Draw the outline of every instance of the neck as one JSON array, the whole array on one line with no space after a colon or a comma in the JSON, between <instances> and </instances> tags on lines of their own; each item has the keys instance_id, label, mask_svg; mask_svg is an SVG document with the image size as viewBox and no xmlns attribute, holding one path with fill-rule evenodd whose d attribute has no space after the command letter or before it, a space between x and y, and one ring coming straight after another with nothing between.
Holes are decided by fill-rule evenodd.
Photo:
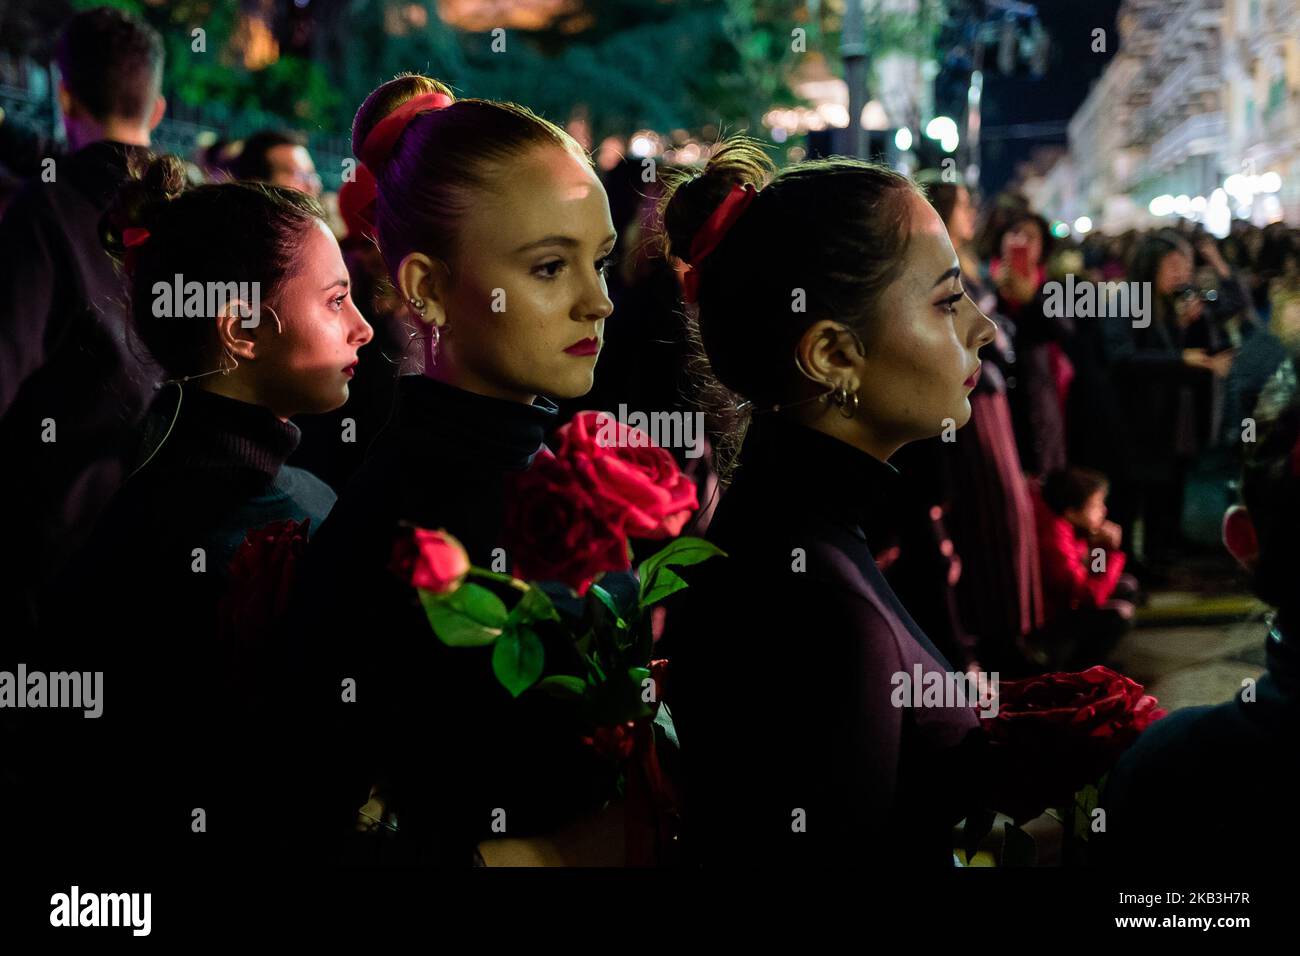
<instances>
[{"instance_id":1,"label":"neck","mask_svg":"<svg viewBox=\"0 0 1300 956\"><path fill-rule=\"evenodd\" d=\"M469 392L489 397L531 405L535 403L538 395L501 387L478 377L459 372L444 353L431 368L426 362L423 375L443 384Z\"/></svg>"},{"instance_id":2,"label":"neck","mask_svg":"<svg viewBox=\"0 0 1300 956\"><path fill-rule=\"evenodd\" d=\"M892 439L878 433L869 422L863 421L860 415L848 420L833 410L825 411L818 402L811 409L795 416L802 424L835 438L860 450L883 462L887 462L907 441Z\"/></svg>"},{"instance_id":3,"label":"neck","mask_svg":"<svg viewBox=\"0 0 1300 956\"><path fill-rule=\"evenodd\" d=\"M74 151L99 141L112 141L135 146L149 147L151 143L150 130L139 124L110 118L102 123L84 120L70 121L65 124L69 145Z\"/></svg>"},{"instance_id":4,"label":"neck","mask_svg":"<svg viewBox=\"0 0 1300 956\"><path fill-rule=\"evenodd\" d=\"M209 392L249 404L266 408L283 422L289 421L290 414L279 411L266 401L236 372L229 375L214 376L196 383L196 387Z\"/></svg>"}]
</instances>

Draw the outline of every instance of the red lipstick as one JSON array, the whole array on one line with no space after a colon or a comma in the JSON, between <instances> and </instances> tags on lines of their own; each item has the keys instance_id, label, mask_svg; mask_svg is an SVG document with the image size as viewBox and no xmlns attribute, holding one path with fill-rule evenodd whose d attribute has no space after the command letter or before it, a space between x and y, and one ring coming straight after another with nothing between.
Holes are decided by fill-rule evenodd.
<instances>
[{"instance_id":1,"label":"red lipstick","mask_svg":"<svg viewBox=\"0 0 1300 956\"><path fill-rule=\"evenodd\" d=\"M591 337L575 343L564 349L566 353L577 356L587 356L597 354L600 348L599 338Z\"/></svg>"},{"instance_id":2,"label":"red lipstick","mask_svg":"<svg viewBox=\"0 0 1300 956\"><path fill-rule=\"evenodd\" d=\"M980 376L980 372L982 367L982 363L977 366L975 370L965 381L964 385L968 388L974 388Z\"/></svg>"}]
</instances>

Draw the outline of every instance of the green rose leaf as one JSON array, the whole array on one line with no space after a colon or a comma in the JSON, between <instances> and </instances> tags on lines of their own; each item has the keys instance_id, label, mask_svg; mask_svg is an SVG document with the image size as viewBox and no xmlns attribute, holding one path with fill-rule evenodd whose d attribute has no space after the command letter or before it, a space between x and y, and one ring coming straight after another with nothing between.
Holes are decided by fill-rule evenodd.
<instances>
[{"instance_id":1,"label":"green rose leaf","mask_svg":"<svg viewBox=\"0 0 1300 956\"><path fill-rule=\"evenodd\" d=\"M460 588L446 595L418 590L419 597L431 627L444 644L454 647L472 647L490 644L501 635L508 616L504 603L493 593L478 585L464 583Z\"/></svg>"},{"instance_id":2,"label":"green rose leaf","mask_svg":"<svg viewBox=\"0 0 1300 956\"><path fill-rule=\"evenodd\" d=\"M627 627L612 596L603 588L593 583L588 590L589 599L597 600L607 611L615 627L621 629Z\"/></svg>"},{"instance_id":3,"label":"green rose leaf","mask_svg":"<svg viewBox=\"0 0 1300 956\"><path fill-rule=\"evenodd\" d=\"M512 624L527 624L542 620L560 621L559 614L551 600L540 588L530 586L510 613L508 621Z\"/></svg>"},{"instance_id":4,"label":"green rose leaf","mask_svg":"<svg viewBox=\"0 0 1300 956\"><path fill-rule=\"evenodd\" d=\"M640 602L643 607L657 602L670 594L687 586L685 581L669 568L697 564L716 556L726 556L723 551L704 539L696 537L681 537L674 540L654 555L642 562L637 571L641 586Z\"/></svg>"},{"instance_id":5,"label":"green rose leaf","mask_svg":"<svg viewBox=\"0 0 1300 956\"><path fill-rule=\"evenodd\" d=\"M497 641L493 653L492 664L495 675L513 697L517 697L535 683L541 675L544 664L544 650L540 638L529 628L507 630Z\"/></svg>"},{"instance_id":6,"label":"green rose leaf","mask_svg":"<svg viewBox=\"0 0 1300 956\"><path fill-rule=\"evenodd\" d=\"M538 689L546 692L556 697L570 699L583 697L587 686L585 681L580 678L570 675L553 675L545 678L537 684Z\"/></svg>"},{"instance_id":7,"label":"green rose leaf","mask_svg":"<svg viewBox=\"0 0 1300 956\"><path fill-rule=\"evenodd\" d=\"M648 607L662 600L671 594L684 589L688 587L688 583L670 568L664 567L657 571L654 585L648 589L643 589L640 601L643 607Z\"/></svg>"}]
</instances>

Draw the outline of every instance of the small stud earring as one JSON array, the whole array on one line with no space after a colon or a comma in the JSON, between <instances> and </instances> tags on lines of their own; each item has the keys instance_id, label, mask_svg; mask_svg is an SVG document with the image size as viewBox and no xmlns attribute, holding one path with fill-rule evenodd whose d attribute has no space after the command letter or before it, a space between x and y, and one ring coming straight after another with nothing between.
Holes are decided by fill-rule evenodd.
<instances>
[{"instance_id":1,"label":"small stud earring","mask_svg":"<svg viewBox=\"0 0 1300 956\"><path fill-rule=\"evenodd\" d=\"M417 297L412 297L409 302L413 310L422 315L424 311L425 307L423 300Z\"/></svg>"}]
</instances>

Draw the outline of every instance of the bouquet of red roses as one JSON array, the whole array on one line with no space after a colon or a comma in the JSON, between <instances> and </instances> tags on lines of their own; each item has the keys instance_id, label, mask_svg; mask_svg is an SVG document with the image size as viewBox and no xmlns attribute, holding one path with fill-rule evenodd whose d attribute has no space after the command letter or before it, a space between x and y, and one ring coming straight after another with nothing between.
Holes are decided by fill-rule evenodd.
<instances>
[{"instance_id":1,"label":"bouquet of red roses","mask_svg":"<svg viewBox=\"0 0 1300 956\"><path fill-rule=\"evenodd\" d=\"M1036 815L1044 806L1056 807L1066 830L1067 849L1081 850L1095 821L1098 795L1107 772L1150 724L1166 715L1154 697L1145 693L1142 685L1101 665L1076 673L1058 672L1000 684L995 714L980 717L999 773L999 806L1019 820ZM992 826L994 816L988 811L967 818L967 848L973 848ZM1012 828L1008 827L1008 849L1012 848Z\"/></svg>"},{"instance_id":2,"label":"bouquet of red roses","mask_svg":"<svg viewBox=\"0 0 1300 956\"><path fill-rule=\"evenodd\" d=\"M723 554L704 539L677 536L698 506L696 490L668 452L652 444L647 435L599 412L582 412L558 431L558 452L543 450L514 483L507 508L503 540L513 564L513 575L472 565L462 545L446 531L414 528L398 541L392 568L415 588L434 634L446 645L456 647L493 646L491 664L498 681L515 697L532 690L572 701L589 733L584 739L600 753L621 763L638 754L629 765L647 780L659 799L666 799L655 756L652 722L659 716L666 662L653 660L652 607L688 584L675 570ZM560 631L575 650L567 659L582 662L578 670L549 667L540 633ZM636 569L639 582L630 581L632 554L629 539L673 539ZM623 583L635 584L635 596L621 600L601 583L622 572Z\"/></svg>"}]
</instances>

